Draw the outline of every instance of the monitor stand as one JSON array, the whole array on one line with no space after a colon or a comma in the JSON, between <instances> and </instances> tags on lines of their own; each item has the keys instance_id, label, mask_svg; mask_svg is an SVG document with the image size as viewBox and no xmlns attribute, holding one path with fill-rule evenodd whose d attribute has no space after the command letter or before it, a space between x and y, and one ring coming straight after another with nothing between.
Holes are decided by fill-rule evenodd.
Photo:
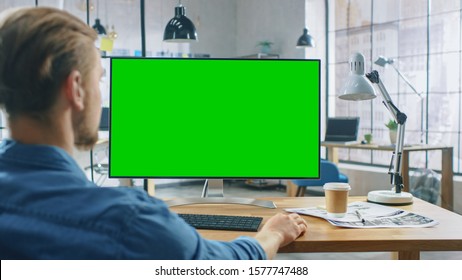
<instances>
[{"instance_id":1,"label":"monitor stand","mask_svg":"<svg viewBox=\"0 0 462 280\"><path fill-rule=\"evenodd\" d=\"M167 205L172 206L177 206L193 204L238 204L249 205L274 209L277 208L274 202L266 200L260 200L249 198L228 197L224 197L223 192L223 179L207 179L205 182L201 198L178 198L166 201Z\"/></svg>"}]
</instances>

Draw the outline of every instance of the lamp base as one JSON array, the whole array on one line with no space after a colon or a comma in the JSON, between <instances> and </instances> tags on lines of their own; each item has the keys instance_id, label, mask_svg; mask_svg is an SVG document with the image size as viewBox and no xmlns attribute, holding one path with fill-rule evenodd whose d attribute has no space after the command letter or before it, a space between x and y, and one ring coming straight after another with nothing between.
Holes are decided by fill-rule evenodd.
<instances>
[{"instance_id":1,"label":"lamp base","mask_svg":"<svg viewBox=\"0 0 462 280\"><path fill-rule=\"evenodd\" d=\"M397 193L395 191L389 190L380 190L378 191L373 191L369 192L367 198L368 202L378 203L378 204L398 206L401 205L409 205L413 203L413 195L409 193L405 192Z\"/></svg>"}]
</instances>

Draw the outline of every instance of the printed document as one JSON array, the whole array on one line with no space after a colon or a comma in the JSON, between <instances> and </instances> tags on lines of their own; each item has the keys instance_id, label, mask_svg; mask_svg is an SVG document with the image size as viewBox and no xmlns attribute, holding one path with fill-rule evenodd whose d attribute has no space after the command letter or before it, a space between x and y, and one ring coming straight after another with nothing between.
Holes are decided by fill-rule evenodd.
<instances>
[{"instance_id":1,"label":"printed document","mask_svg":"<svg viewBox=\"0 0 462 280\"><path fill-rule=\"evenodd\" d=\"M384 228L425 227L431 227L436 225L439 223L431 218L427 217L400 209L367 202L355 202L348 204L346 217L340 218L336 218L328 217L325 207L293 208L285 209L285 211L298 213L304 215L308 215L323 218L333 225L341 227L356 228Z\"/></svg>"}]
</instances>

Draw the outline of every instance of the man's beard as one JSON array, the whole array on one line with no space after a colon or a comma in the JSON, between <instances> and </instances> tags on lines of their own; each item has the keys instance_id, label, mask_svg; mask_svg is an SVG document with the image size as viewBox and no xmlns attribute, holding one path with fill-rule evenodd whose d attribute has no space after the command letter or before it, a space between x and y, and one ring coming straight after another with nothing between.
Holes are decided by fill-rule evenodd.
<instances>
[{"instance_id":1,"label":"man's beard","mask_svg":"<svg viewBox=\"0 0 462 280\"><path fill-rule=\"evenodd\" d=\"M89 119L88 121L89 114L84 111L74 117L73 122L74 134L75 140L74 138L74 143L77 149L86 151L91 149L96 143L98 139L98 130L96 129L92 130L88 125Z\"/></svg>"}]
</instances>

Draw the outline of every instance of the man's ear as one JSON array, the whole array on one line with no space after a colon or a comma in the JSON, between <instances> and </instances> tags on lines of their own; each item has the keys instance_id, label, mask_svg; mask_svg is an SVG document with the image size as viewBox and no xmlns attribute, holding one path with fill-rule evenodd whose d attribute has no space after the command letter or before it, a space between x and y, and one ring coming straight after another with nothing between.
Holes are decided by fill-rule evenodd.
<instances>
[{"instance_id":1,"label":"man's ear","mask_svg":"<svg viewBox=\"0 0 462 280\"><path fill-rule=\"evenodd\" d=\"M65 81L64 89L66 98L71 106L76 110L80 111L84 109L84 103L85 93L82 86L82 77L80 72L74 69L69 75Z\"/></svg>"}]
</instances>

